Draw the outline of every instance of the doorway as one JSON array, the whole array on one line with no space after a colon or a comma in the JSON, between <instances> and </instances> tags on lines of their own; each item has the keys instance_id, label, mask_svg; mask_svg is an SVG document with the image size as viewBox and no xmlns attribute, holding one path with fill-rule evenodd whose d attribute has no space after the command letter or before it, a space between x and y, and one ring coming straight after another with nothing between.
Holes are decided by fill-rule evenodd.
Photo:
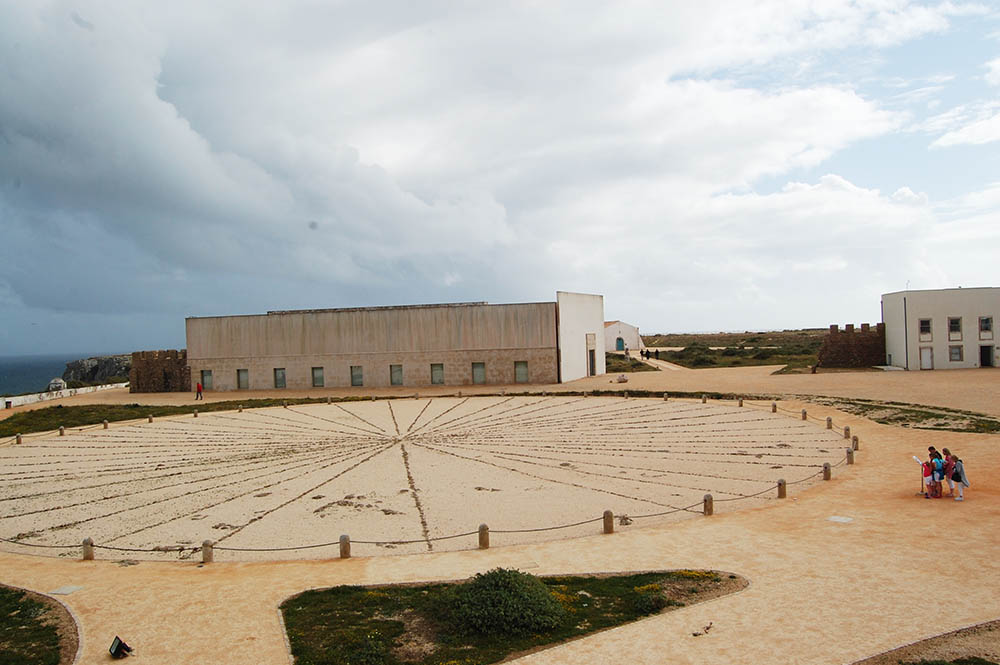
<instances>
[{"instance_id":1,"label":"doorway","mask_svg":"<svg viewBox=\"0 0 1000 665\"><path fill-rule=\"evenodd\" d=\"M933 361L933 347L920 347L920 370L931 370L934 368Z\"/></svg>"},{"instance_id":2,"label":"doorway","mask_svg":"<svg viewBox=\"0 0 1000 665\"><path fill-rule=\"evenodd\" d=\"M596 375L596 351L593 349L588 349L588 376L592 376Z\"/></svg>"},{"instance_id":3,"label":"doorway","mask_svg":"<svg viewBox=\"0 0 1000 665\"><path fill-rule=\"evenodd\" d=\"M617 337L616 342L616 351L624 351L625 349L625 343L623 338L621 337Z\"/></svg>"},{"instance_id":4,"label":"doorway","mask_svg":"<svg viewBox=\"0 0 1000 665\"><path fill-rule=\"evenodd\" d=\"M980 367L990 367L994 366L993 359L993 345L982 345L980 348Z\"/></svg>"}]
</instances>

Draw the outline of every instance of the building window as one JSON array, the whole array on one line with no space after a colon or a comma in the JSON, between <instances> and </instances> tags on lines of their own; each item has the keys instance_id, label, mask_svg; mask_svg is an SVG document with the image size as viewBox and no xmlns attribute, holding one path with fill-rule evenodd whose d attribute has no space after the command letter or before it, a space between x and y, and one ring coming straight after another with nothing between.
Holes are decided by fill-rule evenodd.
<instances>
[{"instance_id":1,"label":"building window","mask_svg":"<svg viewBox=\"0 0 1000 665\"><path fill-rule=\"evenodd\" d=\"M435 363L430 365L431 375L431 385L444 385L444 366L440 363Z\"/></svg>"},{"instance_id":2,"label":"building window","mask_svg":"<svg viewBox=\"0 0 1000 665\"><path fill-rule=\"evenodd\" d=\"M351 386L358 387L363 386L363 366L350 366L351 382Z\"/></svg>"},{"instance_id":3,"label":"building window","mask_svg":"<svg viewBox=\"0 0 1000 665\"><path fill-rule=\"evenodd\" d=\"M285 372L285 368L274 368L274 388L286 388Z\"/></svg>"},{"instance_id":4,"label":"building window","mask_svg":"<svg viewBox=\"0 0 1000 665\"><path fill-rule=\"evenodd\" d=\"M528 383L528 365L527 361L515 361L514 365L515 383Z\"/></svg>"},{"instance_id":5,"label":"building window","mask_svg":"<svg viewBox=\"0 0 1000 665\"><path fill-rule=\"evenodd\" d=\"M919 319L919 331L921 335L931 335L931 319Z\"/></svg>"},{"instance_id":6,"label":"building window","mask_svg":"<svg viewBox=\"0 0 1000 665\"><path fill-rule=\"evenodd\" d=\"M979 317L979 328L980 332L992 332L992 317Z\"/></svg>"},{"instance_id":7,"label":"building window","mask_svg":"<svg viewBox=\"0 0 1000 665\"><path fill-rule=\"evenodd\" d=\"M473 384L486 384L486 377L485 362L472 362L472 380Z\"/></svg>"},{"instance_id":8,"label":"building window","mask_svg":"<svg viewBox=\"0 0 1000 665\"><path fill-rule=\"evenodd\" d=\"M204 391L209 391L213 389L213 379L211 370L201 370L201 383Z\"/></svg>"},{"instance_id":9,"label":"building window","mask_svg":"<svg viewBox=\"0 0 1000 665\"><path fill-rule=\"evenodd\" d=\"M241 390L245 390L249 389L249 380L248 369L237 369L237 388Z\"/></svg>"},{"instance_id":10,"label":"building window","mask_svg":"<svg viewBox=\"0 0 1000 665\"><path fill-rule=\"evenodd\" d=\"M963 346L949 346L949 360L952 362L959 362L963 361Z\"/></svg>"},{"instance_id":11,"label":"building window","mask_svg":"<svg viewBox=\"0 0 1000 665\"><path fill-rule=\"evenodd\" d=\"M397 386L403 385L403 366L400 364L390 365L390 385Z\"/></svg>"},{"instance_id":12,"label":"building window","mask_svg":"<svg viewBox=\"0 0 1000 665\"><path fill-rule=\"evenodd\" d=\"M962 333L961 317L948 317L948 325L949 333Z\"/></svg>"},{"instance_id":13,"label":"building window","mask_svg":"<svg viewBox=\"0 0 1000 665\"><path fill-rule=\"evenodd\" d=\"M324 378L324 367L312 367L312 387L324 387L325 383Z\"/></svg>"}]
</instances>

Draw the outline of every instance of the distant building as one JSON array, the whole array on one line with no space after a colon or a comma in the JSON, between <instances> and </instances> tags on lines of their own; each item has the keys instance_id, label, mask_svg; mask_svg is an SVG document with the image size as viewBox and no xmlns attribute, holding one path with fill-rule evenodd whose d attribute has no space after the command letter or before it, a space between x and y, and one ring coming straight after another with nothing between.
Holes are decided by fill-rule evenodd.
<instances>
[{"instance_id":1,"label":"distant building","mask_svg":"<svg viewBox=\"0 0 1000 665\"><path fill-rule=\"evenodd\" d=\"M603 310L603 296L558 292L555 302L492 305L484 302L284 311L245 316L193 317L186 319L187 349L186 360L192 386L198 381L209 391L327 387L370 387L539 383L563 382L605 373Z\"/></svg>"},{"instance_id":2,"label":"distant building","mask_svg":"<svg viewBox=\"0 0 1000 665\"><path fill-rule=\"evenodd\" d=\"M627 348L631 350L637 350L645 348L640 335L638 327L629 324L618 320L604 322L605 338L605 352L622 351Z\"/></svg>"},{"instance_id":3,"label":"distant building","mask_svg":"<svg viewBox=\"0 0 1000 665\"><path fill-rule=\"evenodd\" d=\"M882 317L885 324L886 364L906 369L950 369L984 367L996 367L998 363L998 350L994 327L1000 312L1000 287L901 291L882 295Z\"/></svg>"},{"instance_id":4,"label":"distant building","mask_svg":"<svg viewBox=\"0 0 1000 665\"><path fill-rule=\"evenodd\" d=\"M49 392L64 390L67 388L67 384L62 378L56 377L51 380L48 385L47 390Z\"/></svg>"}]
</instances>

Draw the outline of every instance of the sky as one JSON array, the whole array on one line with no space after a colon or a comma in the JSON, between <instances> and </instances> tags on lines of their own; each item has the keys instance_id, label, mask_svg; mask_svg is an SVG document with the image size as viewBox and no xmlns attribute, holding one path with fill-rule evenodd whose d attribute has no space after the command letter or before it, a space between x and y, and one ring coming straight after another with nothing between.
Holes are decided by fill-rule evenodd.
<instances>
[{"instance_id":1,"label":"sky","mask_svg":"<svg viewBox=\"0 0 1000 665\"><path fill-rule=\"evenodd\" d=\"M1000 4L993 2L734 0L727 2L390 2L221 0L217 2L59 1L0 2L0 355L184 348L184 317L256 313L268 310L469 301L510 302L553 301L557 290L604 294L606 318L629 321L646 333L814 327L880 321L880 294L897 290L1000 285Z\"/></svg>"}]
</instances>

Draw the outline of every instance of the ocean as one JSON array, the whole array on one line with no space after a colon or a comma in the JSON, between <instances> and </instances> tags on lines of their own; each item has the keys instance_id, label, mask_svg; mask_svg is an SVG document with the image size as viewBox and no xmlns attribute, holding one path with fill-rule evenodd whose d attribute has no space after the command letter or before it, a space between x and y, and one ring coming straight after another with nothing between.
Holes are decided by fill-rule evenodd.
<instances>
[{"instance_id":1,"label":"ocean","mask_svg":"<svg viewBox=\"0 0 1000 665\"><path fill-rule=\"evenodd\" d=\"M61 377L65 371L67 363L76 360L90 356L75 354L56 354L52 355L8 356L0 356L0 395L17 395L27 393L41 392L46 389L50 380L55 377Z\"/></svg>"}]
</instances>

